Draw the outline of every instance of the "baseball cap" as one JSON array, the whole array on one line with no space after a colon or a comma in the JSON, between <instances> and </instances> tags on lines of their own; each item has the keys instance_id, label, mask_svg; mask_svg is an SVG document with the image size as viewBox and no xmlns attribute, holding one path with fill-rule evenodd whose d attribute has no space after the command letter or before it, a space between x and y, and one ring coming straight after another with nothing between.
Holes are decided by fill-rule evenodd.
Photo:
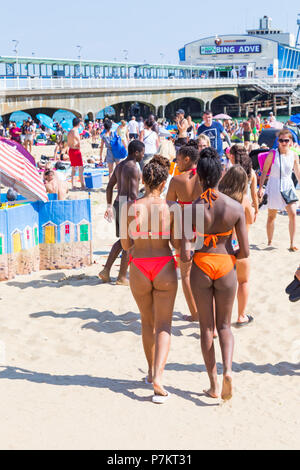
<instances>
[{"instance_id":1,"label":"baseball cap","mask_svg":"<svg viewBox=\"0 0 300 470\"><path fill-rule=\"evenodd\" d=\"M176 112L176 114L185 114L185 111L182 109L178 109Z\"/></svg>"}]
</instances>

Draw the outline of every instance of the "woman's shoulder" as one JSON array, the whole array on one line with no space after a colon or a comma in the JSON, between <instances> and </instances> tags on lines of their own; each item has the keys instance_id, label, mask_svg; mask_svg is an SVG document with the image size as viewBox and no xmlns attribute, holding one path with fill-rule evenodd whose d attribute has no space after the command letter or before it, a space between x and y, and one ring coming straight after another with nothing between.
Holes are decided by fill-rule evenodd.
<instances>
[{"instance_id":1,"label":"woman's shoulder","mask_svg":"<svg viewBox=\"0 0 300 470\"><path fill-rule=\"evenodd\" d=\"M226 207L223 208L230 208L230 210L240 212L243 210L242 204L228 196L220 192L219 193L219 198L221 203Z\"/></svg>"}]
</instances>

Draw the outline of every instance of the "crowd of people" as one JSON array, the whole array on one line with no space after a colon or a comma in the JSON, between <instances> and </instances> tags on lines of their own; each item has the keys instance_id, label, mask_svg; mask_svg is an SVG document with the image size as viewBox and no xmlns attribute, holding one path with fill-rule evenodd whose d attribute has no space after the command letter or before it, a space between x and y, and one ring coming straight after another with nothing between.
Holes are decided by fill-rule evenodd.
<instances>
[{"instance_id":1,"label":"crowd of people","mask_svg":"<svg viewBox=\"0 0 300 470\"><path fill-rule=\"evenodd\" d=\"M47 192L58 194L59 199L64 199L68 191L67 183L58 178L53 167L58 161L71 163L71 188L76 189L76 172L78 168L81 189L85 189L84 170L85 161L82 155L81 144L83 138L91 138L91 148L99 150L92 161L96 166L108 166L109 180L106 191L107 207L104 217L111 222L115 218L117 239L99 276L102 282L110 282L111 267L121 253L121 263L116 285L129 285L141 314L143 347L148 365L148 373L145 381L154 387L153 403L164 403L171 395L163 386L163 373L170 347L172 318L179 278L181 280L189 314L183 316L184 321L200 323L202 352L211 386L204 392L211 398L219 397L214 339L219 338L223 363L223 380L221 396L225 401L232 397L232 366L234 343L231 326L233 304L236 297L238 305L237 328L248 326L255 320L247 309L249 294L251 263L249 257L248 234L264 206L268 209L267 228L267 245L273 246L276 217L279 211L287 211L291 253L298 250L295 242L298 199L294 183L300 182L298 129L285 126L276 133L271 147L257 142L264 128L271 128L275 119L272 113L266 123L260 116L252 116L239 124L231 119L215 120L210 110L204 111L202 122L197 124L180 108L176 113L171 133L168 121L158 121L153 114L143 120L132 116L128 123L123 119L117 126L110 118L87 123L83 128L80 118L74 118L72 129L67 133L57 123L54 161L43 163L43 176ZM30 152L38 129L32 120L27 120L20 130L13 121L8 130L10 138L23 144ZM292 303L300 299L300 274L299 267L286 291ZM112 144L117 137L128 155L123 158L117 157ZM264 162L257 165L260 155L265 155ZM127 277L128 265L130 265L129 283ZM118 192L113 202L114 188Z\"/></svg>"},{"instance_id":2,"label":"crowd of people","mask_svg":"<svg viewBox=\"0 0 300 470\"><path fill-rule=\"evenodd\" d=\"M111 169L111 176L107 188L107 207L105 218L111 222L115 216L117 241L113 246L104 269L98 274L102 282L109 282L111 267L122 251L122 259L117 284L128 285L126 270L130 264L129 282L131 290L141 314L143 347L148 365L148 372L145 382L153 386L154 394L152 399L153 403L163 403L171 396L163 384L163 374L170 346L172 315L180 277L190 315L182 317L188 322L199 321L201 333L201 347L210 383L205 393L212 398L220 397L214 345L214 338L219 338L223 363L223 379L221 396L225 401L233 397L232 366L234 343L231 327L232 308L236 295L238 304L237 328L246 327L255 320L247 310L249 294L250 267L248 234L259 215L259 209L265 201L268 209L267 236L268 247L273 243L275 217L278 211L286 210L289 216L290 252L296 252L295 240L298 200L291 174L300 182L299 156L296 152L299 148L292 132L287 127L278 132L276 149L258 149L267 155L260 172L254 170L254 160L244 142L232 145L230 134L220 122L214 121L210 111L204 112L203 121L190 138L188 131L192 125L185 117L184 111L180 109L176 115L177 135L174 139L175 159L159 153L160 140L159 131L154 128L155 120L151 117L146 120L142 132L133 118L127 135L123 130L122 140L128 142L128 156ZM299 268L287 290L291 301L299 300ZM113 190L117 186L117 196L113 203ZM152 134L151 147L146 144ZM110 123L106 130L108 135Z\"/></svg>"}]
</instances>

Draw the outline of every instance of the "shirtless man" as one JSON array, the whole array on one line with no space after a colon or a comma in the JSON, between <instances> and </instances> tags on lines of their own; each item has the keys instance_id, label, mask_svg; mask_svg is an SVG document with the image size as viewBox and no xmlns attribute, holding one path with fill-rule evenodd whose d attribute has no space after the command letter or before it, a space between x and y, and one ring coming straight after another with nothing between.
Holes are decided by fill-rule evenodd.
<instances>
[{"instance_id":1,"label":"shirtless man","mask_svg":"<svg viewBox=\"0 0 300 470\"><path fill-rule=\"evenodd\" d=\"M68 192L68 188L67 183L61 180L60 179L53 170L48 169L44 173L44 182L46 189L47 193L52 194L57 194L58 196L58 200L65 200Z\"/></svg>"},{"instance_id":2,"label":"shirtless man","mask_svg":"<svg viewBox=\"0 0 300 470\"><path fill-rule=\"evenodd\" d=\"M188 135L187 130L188 126L188 122L185 118L185 113L183 109L179 109L176 113L176 116L175 121L177 125L178 130L178 134L177 139L175 142L176 151L177 150L182 146L186 144L188 140Z\"/></svg>"},{"instance_id":3,"label":"shirtless man","mask_svg":"<svg viewBox=\"0 0 300 470\"><path fill-rule=\"evenodd\" d=\"M119 200L124 198L127 202L136 200L138 195L140 175L140 171L137 165L143 158L145 149L144 144L137 140L132 140L128 147L128 157L117 165L110 179L106 190L107 208L104 217L110 222L113 218L113 208L115 209L116 231L116 236L120 238L120 218L121 209ZM120 239L112 246L110 253L104 268L99 274L99 278L104 282L110 282L110 271L113 264L121 252L122 248ZM116 284L119 285L129 285L126 276L128 265L128 257L127 252L123 250L119 275ZM118 193L112 207L113 189L117 185Z\"/></svg>"},{"instance_id":4,"label":"shirtless man","mask_svg":"<svg viewBox=\"0 0 300 470\"><path fill-rule=\"evenodd\" d=\"M170 183L166 199L168 201L177 201L183 208L187 205L190 205L195 200L199 198L202 191L196 169L199 156L197 149L191 146L184 146L179 149L177 157L177 167L181 174L173 177ZM185 315L183 318L187 321L198 321L198 317L196 305L192 294L189 277L190 279L191 262L189 265L185 264L180 264L182 283L183 290L188 304L191 315Z\"/></svg>"},{"instance_id":5,"label":"shirtless man","mask_svg":"<svg viewBox=\"0 0 300 470\"><path fill-rule=\"evenodd\" d=\"M248 120L243 122L243 132L244 144L246 149L249 150L249 148L251 140L251 133L252 131L251 126L251 122L249 118Z\"/></svg>"},{"instance_id":6,"label":"shirtless man","mask_svg":"<svg viewBox=\"0 0 300 470\"><path fill-rule=\"evenodd\" d=\"M79 127L82 121L78 118L73 118L73 128L68 134L67 141L69 149L69 154L72 170L71 178L72 182L72 189L76 189L75 182L75 176L77 166L79 169L79 175L82 189L85 189L85 183L83 173L84 169L83 168L83 161L80 149L80 142Z\"/></svg>"}]
</instances>

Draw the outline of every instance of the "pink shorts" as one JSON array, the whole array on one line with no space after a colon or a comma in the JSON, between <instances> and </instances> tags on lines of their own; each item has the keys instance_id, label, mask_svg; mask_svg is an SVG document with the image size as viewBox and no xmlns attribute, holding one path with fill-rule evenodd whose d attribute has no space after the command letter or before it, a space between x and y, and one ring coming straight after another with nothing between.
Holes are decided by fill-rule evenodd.
<instances>
[{"instance_id":1,"label":"pink shorts","mask_svg":"<svg viewBox=\"0 0 300 470\"><path fill-rule=\"evenodd\" d=\"M78 149L69 149L69 155L72 168L73 167L79 167L83 166L83 161L81 153L82 152Z\"/></svg>"}]
</instances>

